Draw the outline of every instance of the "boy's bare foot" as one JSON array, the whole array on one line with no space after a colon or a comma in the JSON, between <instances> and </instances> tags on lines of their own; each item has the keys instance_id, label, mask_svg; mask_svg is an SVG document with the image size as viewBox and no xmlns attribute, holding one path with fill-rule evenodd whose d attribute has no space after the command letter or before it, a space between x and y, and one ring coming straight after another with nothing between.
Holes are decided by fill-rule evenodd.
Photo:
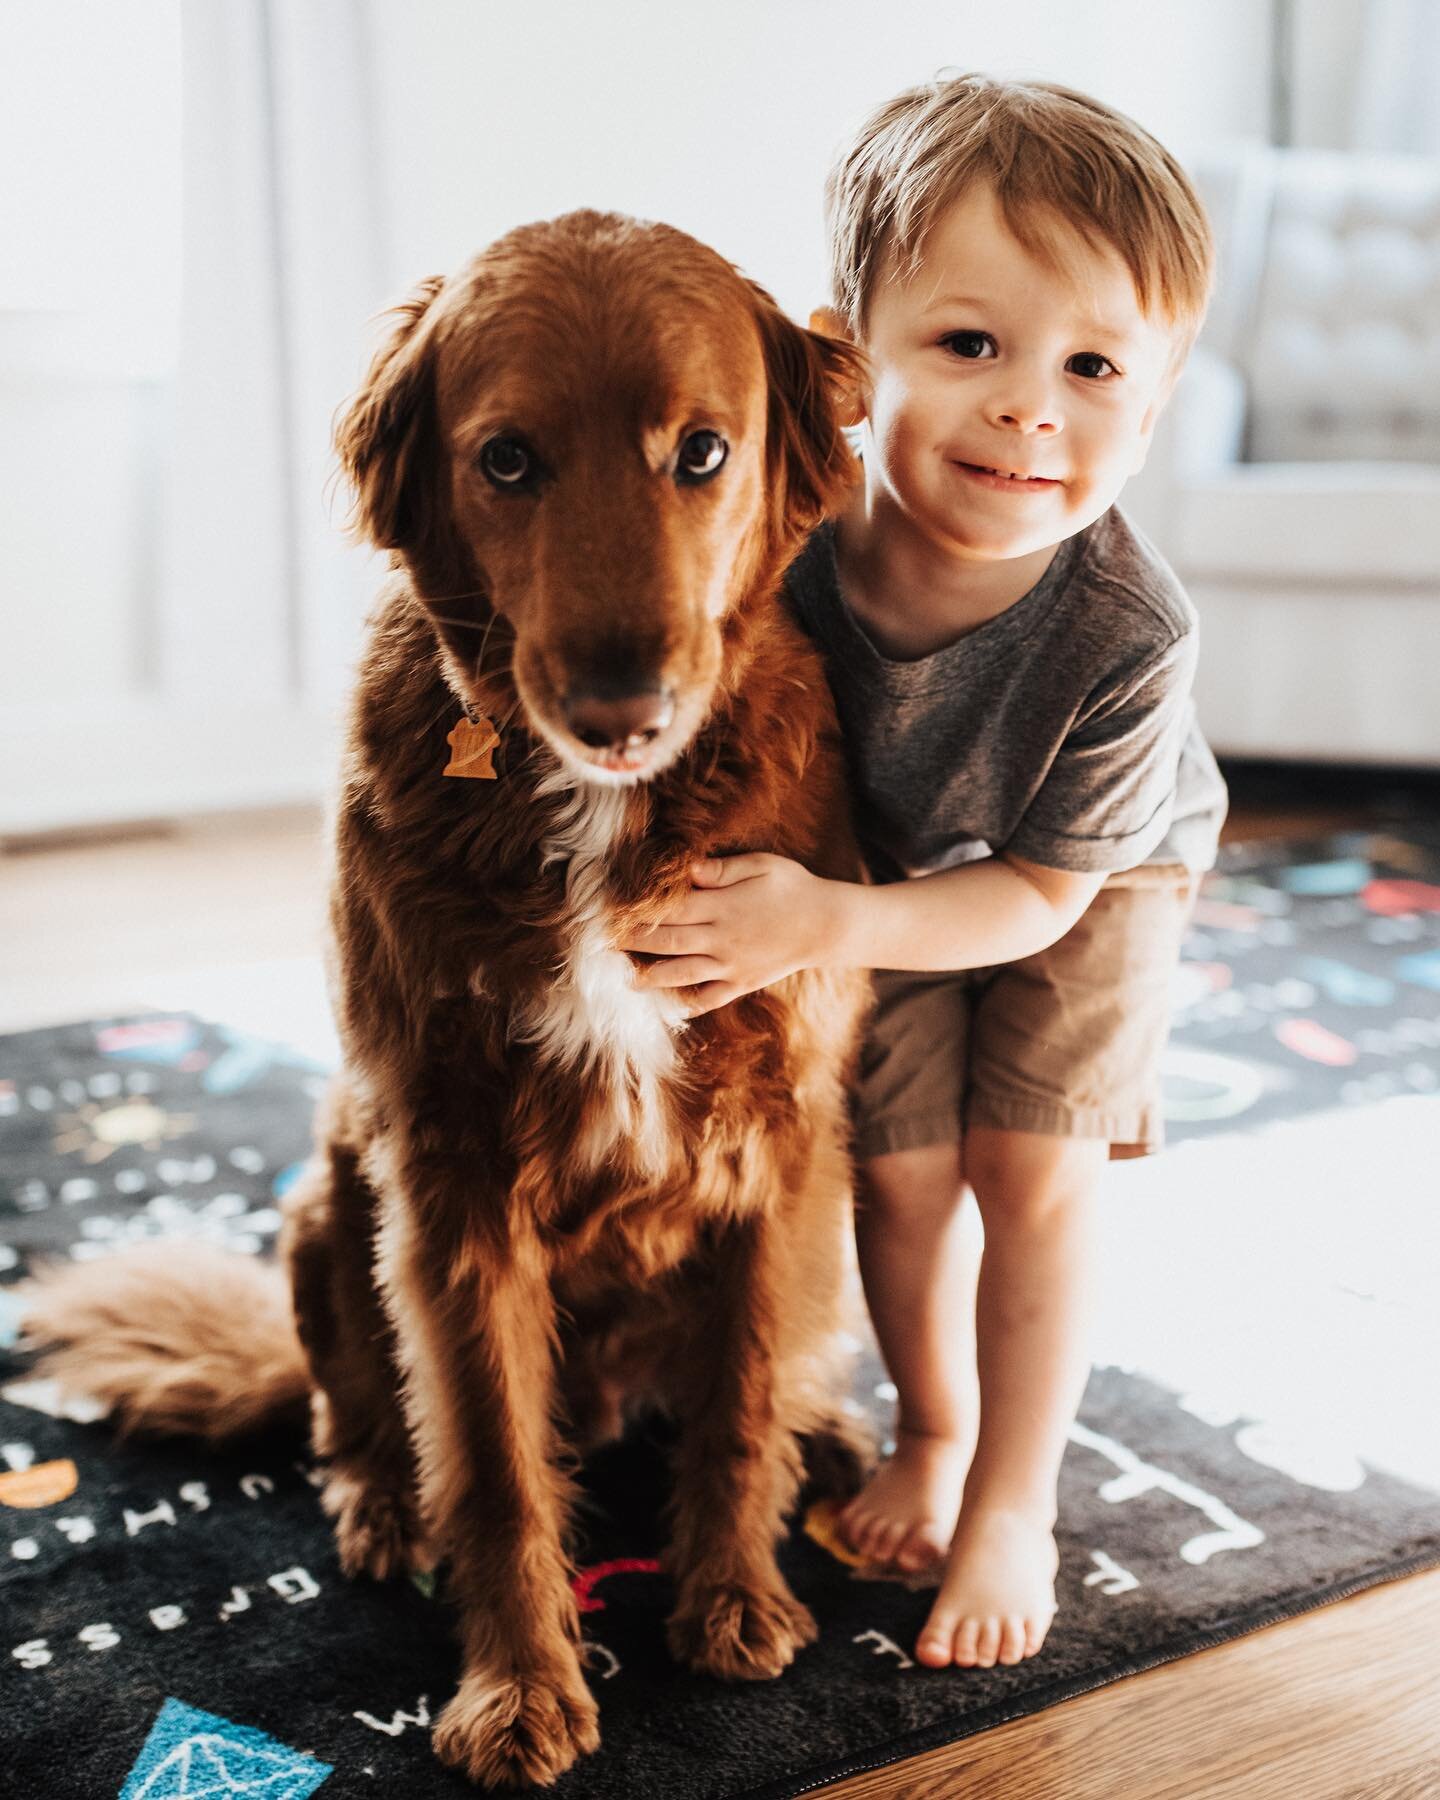
<instances>
[{"instance_id":1,"label":"boy's bare foot","mask_svg":"<svg viewBox=\"0 0 1440 1800\"><path fill-rule=\"evenodd\" d=\"M854 1551L869 1560L915 1571L944 1558L955 1529L971 1446L954 1439L899 1428L895 1451L838 1519L841 1533Z\"/></svg>"},{"instance_id":2,"label":"boy's bare foot","mask_svg":"<svg viewBox=\"0 0 1440 1800\"><path fill-rule=\"evenodd\" d=\"M927 1666L993 1667L995 1663L1015 1664L1035 1654L1043 1644L1056 1608L1054 1583L1059 1558L1052 1531L1043 1519L1016 1511L995 1509L962 1513L938 1596L917 1641L916 1658Z\"/></svg>"}]
</instances>

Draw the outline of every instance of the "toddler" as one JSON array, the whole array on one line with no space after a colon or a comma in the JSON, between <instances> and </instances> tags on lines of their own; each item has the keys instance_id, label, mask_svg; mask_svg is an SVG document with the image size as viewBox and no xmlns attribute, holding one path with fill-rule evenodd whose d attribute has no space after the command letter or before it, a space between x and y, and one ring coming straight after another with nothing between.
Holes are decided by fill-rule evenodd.
<instances>
[{"instance_id":1,"label":"toddler","mask_svg":"<svg viewBox=\"0 0 1440 1800\"><path fill-rule=\"evenodd\" d=\"M902 94L875 113L840 157L827 185L834 300L811 324L864 345L871 379L855 400L865 475L840 519L814 534L786 581L790 603L825 655L848 757L857 823L874 886L825 881L778 856L743 855L705 864L673 919L626 947L662 956L636 976L643 985L689 988L698 1013L811 965L873 968L877 998L854 1094L859 1268L880 1345L899 1395L896 1450L841 1518L856 1551L904 1569L945 1564L915 1655L928 1666L1012 1664L1040 1650L1055 1610L1057 1480L1085 1380L1098 1189L1105 1161L1161 1147L1156 1068L1167 1035L1170 982L1199 875L1213 864L1226 791L1193 717L1197 616L1162 557L1114 505L1136 470L1206 308L1211 238L1192 186L1165 149L1126 117L1064 87L963 75Z\"/></svg>"}]
</instances>

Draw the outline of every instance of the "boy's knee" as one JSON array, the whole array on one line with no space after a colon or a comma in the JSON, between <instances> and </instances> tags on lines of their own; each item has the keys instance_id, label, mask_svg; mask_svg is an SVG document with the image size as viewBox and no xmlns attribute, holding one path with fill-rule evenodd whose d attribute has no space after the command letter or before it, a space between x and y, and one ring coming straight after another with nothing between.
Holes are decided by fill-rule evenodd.
<instances>
[{"instance_id":1,"label":"boy's knee","mask_svg":"<svg viewBox=\"0 0 1440 1800\"><path fill-rule=\"evenodd\" d=\"M988 1221L1011 1219L1021 1222L1041 1218L1054 1207L1081 1202L1092 1193L1108 1160L1108 1139L1066 1138L977 1126L968 1133L966 1147L966 1178L974 1189L982 1216Z\"/></svg>"},{"instance_id":2,"label":"boy's knee","mask_svg":"<svg viewBox=\"0 0 1440 1800\"><path fill-rule=\"evenodd\" d=\"M887 1152L861 1161L857 1167L857 1202L867 1213L901 1217L958 1205L964 1196L966 1181L962 1148L958 1143Z\"/></svg>"}]
</instances>

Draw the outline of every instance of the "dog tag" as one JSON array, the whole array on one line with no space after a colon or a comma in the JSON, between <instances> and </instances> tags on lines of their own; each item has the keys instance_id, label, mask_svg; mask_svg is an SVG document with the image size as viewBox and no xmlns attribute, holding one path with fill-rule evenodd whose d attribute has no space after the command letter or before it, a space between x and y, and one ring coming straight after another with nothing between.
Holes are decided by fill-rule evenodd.
<instances>
[{"instance_id":1,"label":"dog tag","mask_svg":"<svg viewBox=\"0 0 1440 1800\"><path fill-rule=\"evenodd\" d=\"M496 772L492 764L492 754L499 744L499 735L491 721L479 716L473 719L462 715L447 736L447 742L452 748L452 757L443 770L443 775L475 779L496 779Z\"/></svg>"}]
</instances>

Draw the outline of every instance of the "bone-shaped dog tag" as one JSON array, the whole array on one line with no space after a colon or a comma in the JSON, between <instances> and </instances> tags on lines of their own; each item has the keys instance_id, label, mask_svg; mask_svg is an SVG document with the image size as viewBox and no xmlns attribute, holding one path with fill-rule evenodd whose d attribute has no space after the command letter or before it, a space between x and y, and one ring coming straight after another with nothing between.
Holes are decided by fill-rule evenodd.
<instances>
[{"instance_id":1,"label":"bone-shaped dog tag","mask_svg":"<svg viewBox=\"0 0 1440 1800\"><path fill-rule=\"evenodd\" d=\"M462 716L448 734L446 742L452 747L452 757L443 770L443 775L475 779L496 779L496 771L492 764L492 755L500 741L498 732L488 718Z\"/></svg>"}]
</instances>

